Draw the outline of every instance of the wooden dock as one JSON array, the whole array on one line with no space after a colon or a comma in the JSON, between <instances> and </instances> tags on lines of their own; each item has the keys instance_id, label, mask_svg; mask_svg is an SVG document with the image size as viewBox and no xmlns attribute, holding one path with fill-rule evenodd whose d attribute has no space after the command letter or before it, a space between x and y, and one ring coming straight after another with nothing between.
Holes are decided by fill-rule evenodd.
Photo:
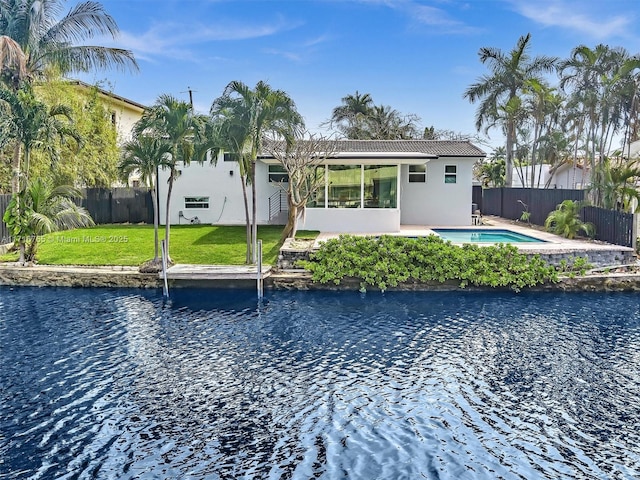
<instances>
[{"instance_id":1,"label":"wooden dock","mask_svg":"<svg viewBox=\"0 0 640 480\"><path fill-rule=\"evenodd\" d=\"M256 265L238 266L216 265L177 264L167 269L167 280L257 280L258 271ZM271 266L263 266L262 271L262 277L265 278L271 274ZM162 271L158 274L162 279Z\"/></svg>"}]
</instances>

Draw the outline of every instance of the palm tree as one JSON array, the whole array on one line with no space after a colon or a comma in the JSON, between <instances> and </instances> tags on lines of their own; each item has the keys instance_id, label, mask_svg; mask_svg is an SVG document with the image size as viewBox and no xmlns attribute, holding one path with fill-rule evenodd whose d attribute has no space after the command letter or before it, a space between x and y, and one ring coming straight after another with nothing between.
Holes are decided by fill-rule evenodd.
<instances>
[{"instance_id":1,"label":"palm tree","mask_svg":"<svg viewBox=\"0 0 640 480\"><path fill-rule=\"evenodd\" d=\"M159 218L157 198L157 177L158 169L169 165L169 161L171 156L171 145L164 139L146 135L140 135L135 138L125 143L122 147L122 154L118 169L123 177L128 179L129 175L134 172L139 172L144 183L150 188L153 206L154 232L154 255L153 264L159 264Z\"/></svg>"},{"instance_id":2,"label":"palm tree","mask_svg":"<svg viewBox=\"0 0 640 480\"><path fill-rule=\"evenodd\" d=\"M211 114L219 122L228 124L229 128L221 130L234 133L233 141L237 146L237 153L244 164L245 184L250 183L252 188L252 224L246 228L252 230L249 236L251 241L247 246L248 255L255 263L256 259L257 225L257 201L255 171L258 153L262 150L263 137L267 132L272 132L290 142L294 136L304 125L302 117L297 111L295 104L286 92L272 89L267 83L259 80L254 89L239 81L232 81L226 87L222 96L214 101L211 108Z\"/></svg>"},{"instance_id":3,"label":"palm tree","mask_svg":"<svg viewBox=\"0 0 640 480\"><path fill-rule=\"evenodd\" d=\"M191 104L177 99L171 95L164 94L159 96L155 104L144 111L142 117L134 126L134 136L146 135L161 139L169 145L170 153L165 162L165 167L169 169L168 187L166 201L165 224L165 245L167 258L170 262L169 248L170 230L170 204L173 185L179 174L178 164L188 165L193 159L204 161L204 151L199 144L206 141L204 137L207 117L194 113Z\"/></svg>"},{"instance_id":4,"label":"palm tree","mask_svg":"<svg viewBox=\"0 0 640 480\"><path fill-rule=\"evenodd\" d=\"M563 236L566 238L573 239L581 231L590 236L594 234L594 226L590 223L584 223L580 218L580 213L583 203L571 200L565 200L557 206L556 210L550 212L545 221L545 228L555 234Z\"/></svg>"},{"instance_id":5,"label":"palm tree","mask_svg":"<svg viewBox=\"0 0 640 480\"><path fill-rule=\"evenodd\" d=\"M640 206L640 192L636 186L640 176L640 165L638 161L632 161L627 163L621 160L614 164L611 159L605 158L606 159L598 164L592 174L592 180L588 190L591 193L597 192L596 199L598 203L596 205L607 209L625 211L637 211Z\"/></svg>"},{"instance_id":6,"label":"palm tree","mask_svg":"<svg viewBox=\"0 0 640 480\"><path fill-rule=\"evenodd\" d=\"M342 104L333 109L331 118L328 123L331 127L336 126L339 132L347 138L352 139L364 139L368 138L366 124L366 120L374 106L372 98L369 93L361 94L356 90L355 94L351 94L346 96L341 99Z\"/></svg>"},{"instance_id":7,"label":"palm tree","mask_svg":"<svg viewBox=\"0 0 640 480\"><path fill-rule=\"evenodd\" d=\"M82 193L74 187L68 186L53 187L47 182L39 178L28 183L26 187L12 198L3 217L13 236L19 240L20 256L19 262L23 265L27 262L33 262L36 256L39 237L47 233L94 225L93 221L86 209L77 205L74 200L82 197Z\"/></svg>"},{"instance_id":8,"label":"palm tree","mask_svg":"<svg viewBox=\"0 0 640 480\"><path fill-rule=\"evenodd\" d=\"M109 37L114 38L118 35L119 29L114 19L108 15L100 3L92 1L80 2L60 18L65 0L2 0L0 4L0 64L3 80L17 88L21 82L31 80L42 75L48 67L52 67L63 75L72 72L86 72L95 69L107 69L112 67L137 70L138 66L131 51L115 48L86 44L93 38Z\"/></svg>"},{"instance_id":9,"label":"palm tree","mask_svg":"<svg viewBox=\"0 0 640 480\"><path fill-rule=\"evenodd\" d=\"M539 56L530 59L528 52L531 35L528 34L519 38L515 48L508 55L496 48L484 47L480 49L479 54L481 63L487 64L491 71L490 75L484 75L464 92L464 97L473 103L480 101L476 116L476 128L480 131L484 126L491 127L496 121L499 109L513 106L513 101L522 93L527 81L534 79L542 82L541 74L554 70L557 61L555 57ZM512 184L512 172L514 148L516 140L517 129L516 116L508 115L498 122L503 124L506 140L506 174L505 183L509 188Z\"/></svg>"},{"instance_id":10,"label":"palm tree","mask_svg":"<svg viewBox=\"0 0 640 480\"><path fill-rule=\"evenodd\" d=\"M15 91L0 87L0 102L6 107L9 133L15 140L12 163L12 193L18 193L28 182L30 157L34 147L47 151L54 161L57 155L52 139L56 137L73 137L79 144L82 140L72 127L70 109L62 105L47 106L36 98L30 85L25 83L19 90Z\"/></svg>"},{"instance_id":11,"label":"palm tree","mask_svg":"<svg viewBox=\"0 0 640 480\"><path fill-rule=\"evenodd\" d=\"M533 134L530 159L531 169L530 188L539 187L542 178L542 169L536 166L544 163L543 157L538 161L541 151L541 138L549 132L557 123L559 116L562 99L556 92L554 88L550 87L547 83L533 79L526 82L525 90L528 96L526 104L526 109L529 114L529 118L533 125ZM536 172L538 172L537 185L536 182Z\"/></svg>"}]
</instances>

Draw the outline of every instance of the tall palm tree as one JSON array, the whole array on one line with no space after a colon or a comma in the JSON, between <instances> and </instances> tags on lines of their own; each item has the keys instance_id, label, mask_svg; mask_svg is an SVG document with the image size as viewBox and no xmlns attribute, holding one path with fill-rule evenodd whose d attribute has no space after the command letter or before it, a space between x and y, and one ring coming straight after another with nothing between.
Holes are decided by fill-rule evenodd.
<instances>
[{"instance_id":1,"label":"tall palm tree","mask_svg":"<svg viewBox=\"0 0 640 480\"><path fill-rule=\"evenodd\" d=\"M116 22L104 9L100 3L93 1L86 1L79 3L62 16L65 0L1 0L0 5L0 56L3 80L17 88L22 81L33 79L43 74L48 67L53 67L62 74L112 68L129 69L137 70L137 64L131 51L122 49L87 44L90 39L105 37L115 38L119 32Z\"/></svg>"},{"instance_id":2,"label":"tall palm tree","mask_svg":"<svg viewBox=\"0 0 640 480\"><path fill-rule=\"evenodd\" d=\"M28 183L26 187L12 198L4 215L3 219L10 229L13 236L19 240L20 256L19 262L23 264L34 261L36 256L39 237L47 233L94 225L93 221L86 209L77 205L74 200L82 197L82 193L76 188L69 186L54 187L43 179L38 178Z\"/></svg>"},{"instance_id":3,"label":"tall palm tree","mask_svg":"<svg viewBox=\"0 0 640 480\"><path fill-rule=\"evenodd\" d=\"M275 90L265 82L259 81L253 89L239 81L232 81L226 87L222 96L214 101L211 108L211 114L220 121L226 120L228 124L233 126L233 132L239 136L234 140L238 147L238 151L245 166L245 183L250 183L252 191L252 208L251 241L247 248L251 253L252 260L256 262L257 224L257 201L255 172L257 157L262 148L263 137L267 132L272 132L290 142L294 136L305 125L302 116L298 113L294 102L287 93L281 90Z\"/></svg>"},{"instance_id":4,"label":"tall palm tree","mask_svg":"<svg viewBox=\"0 0 640 480\"><path fill-rule=\"evenodd\" d=\"M203 149L199 148L199 144L205 140L204 135L207 117L194 113L193 108L189 102L179 100L171 95L164 94L159 96L154 105L144 111L142 117L134 126L134 136L148 135L167 142L170 148L170 153L165 165L169 172L165 218L165 243L167 259L170 261L169 249L170 245L170 202L174 183L179 174L178 166L180 162L186 166L193 160L204 161Z\"/></svg>"},{"instance_id":5,"label":"tall palm tree","mask_svg":"<svg viewBox=\"0 0 640 480\"><path fill-rule=\"evenodd\" d=\"M153 206L154 236L154 255L153 264L159 263L159 216L157 198L157 177L158 169L169 165L171 153L171 146L168 142L161 138L145 135L140 135L135 138L125 143L122 147L122 154L118 169L123 177L127 179L131 173L135 172L139 173L144 183L150 188Z\"/></svg>"},{"instance_id":6,"label":"tall palm tree","mask_svg":"<svg viewBox=\"0 0 640 480\"><path fill-rule=\"evenodd\" d=\"M636 58L632 58L625 49L620 47L614 48L601 44L592 49L584 45L580 45L572 50L570 58L558 65L561 76L560 85L562 89L570 89L571 103L583 119L586 136L584 142L588 149L589 158L592 169L596 167L596 163L604 160L606 151L610 148L613 137L626 123L630 122L634 114L633 98L636 94L634 71L640 68L640 61Z\"/></svg>"},{"instance_id":7,"label":"tall palm tree","mask_svg":"<svg viewBox=\"0 0 640 480\"><path fill-rule=\"evenodd\" d=\"M480 63L487 64L491 72L481 77L465 91L464 97L473 103L480 101L476 116L476 129L481 130L485 125L490 125L495 121L499 107L506 106L521 94L527 81L534 79L542 81L542 74L552 71L555 67L557 61L555 57L539 56L531 58L528 53L531 35L528 34L519 38L515 48L507 54L496 48L484 47L479 50ZM512 186L513 153L517 132L517 124L514 116L508 116L502 121L506 139L506 186Z\"/></svg>"}]
</instances>

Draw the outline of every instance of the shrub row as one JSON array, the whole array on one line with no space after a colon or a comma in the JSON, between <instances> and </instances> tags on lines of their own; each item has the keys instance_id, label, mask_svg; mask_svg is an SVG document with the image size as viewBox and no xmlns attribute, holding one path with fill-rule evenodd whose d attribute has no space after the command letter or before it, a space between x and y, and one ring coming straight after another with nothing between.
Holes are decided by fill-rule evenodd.
<instances>
[{"instance_id":1,"label":"shrub row","mask_svg":"<svg viewBox=\"0 0 640 480\"><path fill-rule=\"evenodd\" d=\"M537 256L531 257L521 254L515 246L507 244L498 244L494 246L480 246L469 244L457 246L434 235L414 238L396 236L364 237L344 235L323 243L318 251L312 254L309 261L300 261L299 265L311 271L313 280L322 283L334 282L337 286L345 278L359 279L361 290L366 291L367 287L376 287L383 291L404 282L438 282L457 281L462 288L470 285L512 289L518 291L523 288L558 280L558 271Z\"/></svg>"}]
</instances>

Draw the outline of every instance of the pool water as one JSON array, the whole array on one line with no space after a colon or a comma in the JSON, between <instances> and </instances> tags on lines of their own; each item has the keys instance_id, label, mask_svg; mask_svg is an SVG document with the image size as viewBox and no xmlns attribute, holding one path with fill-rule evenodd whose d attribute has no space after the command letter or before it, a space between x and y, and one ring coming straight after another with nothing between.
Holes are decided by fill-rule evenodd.
<instances>
[{"instance_id":1,"label":"pool water","mask_svg":"<svg viewBox=\"0 0 640 480\"><path fill-rule=\"evenodd\" d=\"M268 292L263 302L256 302L253 291L175 290L167 303L156 291L0 288L0 478L5 479L418 479L636 479L640 477L640 304L638 294L542 294L431 292L414 293Z\"/></svg>"},{"instance_id":2,"label":"pool water","mask_svg":"<svg viewBox=\"0 0 640 480\"><path fill-rule=\"evenodd\" d=\"M503 229L433 229L434 232L445 240L451 241L453 243L529 243L534 242L541 243L545 243L545 241L523 234Z\"/></svg>"}]
</instances>

